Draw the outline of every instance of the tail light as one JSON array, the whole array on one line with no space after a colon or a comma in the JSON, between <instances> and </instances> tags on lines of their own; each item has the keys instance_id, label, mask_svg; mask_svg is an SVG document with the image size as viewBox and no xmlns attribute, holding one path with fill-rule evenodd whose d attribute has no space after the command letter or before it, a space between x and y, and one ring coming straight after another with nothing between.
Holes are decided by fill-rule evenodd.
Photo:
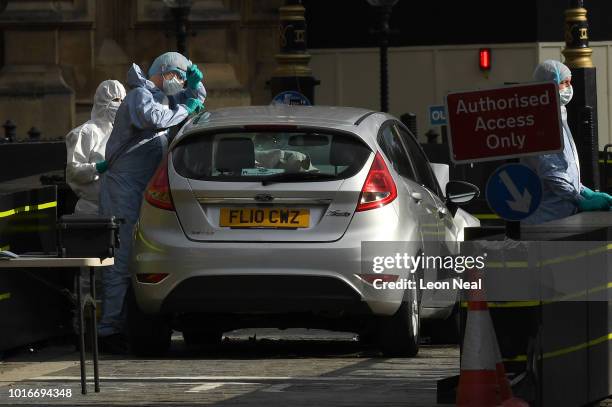
<instances>
[{"instance_id":1,"label":"tail light","mask_svg":"<svg viewBox=\"0 0 612 407\"><path fill-rule=\"evenodd\" d=\"M168 172L168 157L166 156L150 181L145 191L144 196L147 202L156 207L161 209L173 211L175 210L172 200L170 190Z\"/></svg>"},{"instance_id":2,"label":"tail light","mask_svg":"<svg viewBox=\"0 0 612 407\"><path fill-rule=\"evenodd\" d=\"M143 283L153 284L158 283L165 279L168 275L168 273L137 273L136 277L138 282Z\"/></svg>"},{"instance_id":3,"label":"tail light","mask_svg":"<svg viewBox=\"0 0 612 407\"><path fill-rule=\"evenodd\" d=\"M379 151L378 152L371 167L361 192L358 205L355 211L364 211L381 207L393 201L397 196L397 189L392 177Z\"/></svg>"}]
</instances>

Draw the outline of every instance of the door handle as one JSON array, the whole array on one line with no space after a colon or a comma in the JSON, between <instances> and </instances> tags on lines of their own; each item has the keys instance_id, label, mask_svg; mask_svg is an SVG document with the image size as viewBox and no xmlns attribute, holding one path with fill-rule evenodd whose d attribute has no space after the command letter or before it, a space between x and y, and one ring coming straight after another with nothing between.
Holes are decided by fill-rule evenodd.
<instances>
[{"instance_id":1,"label":"door handle","mask_svg":"<svg viewBox=\"0 0 612 407\"><path fill-rule=\"evenodd\" d=\"M423 198L421 193L417 192L412 192L411 195L412 199L417 203L419 203L421 202Z\"/></svg>"}]
</instances>

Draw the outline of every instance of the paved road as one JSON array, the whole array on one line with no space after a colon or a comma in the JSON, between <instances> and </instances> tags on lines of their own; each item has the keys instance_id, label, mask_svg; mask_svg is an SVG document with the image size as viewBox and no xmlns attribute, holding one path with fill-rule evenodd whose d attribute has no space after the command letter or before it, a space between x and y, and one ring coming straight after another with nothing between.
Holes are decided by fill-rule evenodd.
<instances>
[{"instance_id":1,"label":"paved road","mask_svg":"<svg viewBox=\"0 0 612 407\"><path fill-rule=\"evenodd\" d=\"M227 406L319 406L415 406L424 407L435 406L435 389L437 379L457 374L459 353L455 346L442 347L424 346L418 357L411 359L383 358L373 349L364 348L356 342L351 334L335 334L324 331L310 331L242 330L228 334L220 346L189 349L185 347L179 334L173 337L172 349L168 356L158 360L123 358L103 356L101 361L102 393L80 394L78 354L68 347L49 347L40 352L31 354L22 353L11 356L0 364L0 404L35 405L179 405L183 406L204 405ZM23 389L71 389L71 398L52 398L38 399L10 398L10 391ZM93 369L88 365L89 376Z\"/></svg>"}]
</instances>

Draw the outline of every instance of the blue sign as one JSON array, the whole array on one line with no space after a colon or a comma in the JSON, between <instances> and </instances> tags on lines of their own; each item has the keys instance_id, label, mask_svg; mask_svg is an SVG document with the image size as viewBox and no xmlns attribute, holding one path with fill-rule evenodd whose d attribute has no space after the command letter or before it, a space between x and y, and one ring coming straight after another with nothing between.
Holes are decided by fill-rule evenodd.
<instances>
[{"instance_id":1,"label":"blue sign","mask_svg":"<svg viewBox=\"0 0 612 407\"><path fill-rule=\"evenodd\" d=\"M437 105L433 106L429 106L429 121L431 126L446 125L447 123L445 107L444 105Z\"/></svg>"},{"instance_id":2,"label":"blue sign","mask_svg":"<svg viewBox=\"0 0 612 407\"><path fill-rule=\"evenodd\" d=\"M274 105L282 104L289 105L295 105L310 106L311 104L307 97L300 93L295 91L286 91L278 94L274 97L271 104Z\"/></svg>"},{"instance_id":3,"label":"blue sign","mask_svg":"<svg viewBox=\"0 0 612 407\"><path fill-rule=\"evenodd\" d=\"M539 178L536 173L526 166L521 164L506 164L497 169L490 177L486 186L486 197L489 207L502 218L511 221L516 221L521 220L531 215L539 207L542 197L542 186Z\"/></svg>"}]
</instances>

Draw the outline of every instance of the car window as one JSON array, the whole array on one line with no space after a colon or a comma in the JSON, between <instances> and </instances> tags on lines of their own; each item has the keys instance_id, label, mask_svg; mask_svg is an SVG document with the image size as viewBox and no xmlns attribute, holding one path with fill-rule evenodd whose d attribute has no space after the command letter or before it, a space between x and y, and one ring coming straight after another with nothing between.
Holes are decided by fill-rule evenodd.
<instances>
[{"instance_id":1,"label":"car window","mask_svg":"<svg viewBox=\"0 0 612 407\"><path fill-rule=\"evenodd\" d=\"M416 180L415 174L406 151L397 132L393 132L393 125L386 125L379 134L378 139L378 143L383 152L392 164L396 172L402 176L412 180Z\"/></svg>"},{"instance_id":2,"label":"car window","mask_svg":"<svg viewBox=\"0 0 612 407\"><path fill-rule=\"evenodd\" d=\"M394 129L404 143L407 149L412 163L417 173L417 181L439 196L441 196L441 190L433 172L429 164L429 161L413 136L401 126L395 124Z\"/></svg>"},{"instance_id":3,"label":"car window","mask_svg":"<svg viewBox=\"0 0 612 407\"><path fill-rule=\"evenodd\" d=\"M176 171L186 178L215 181L259 181L268 176L284 173L315 173L329 176L328 179L344 179L355 175L365 164L371 152L368 146L353 135L316 132L285 132L269 131L249 132L238 132L206 133L189 137L173 149L173 161Z\"/></svg>"}]
</instances>

